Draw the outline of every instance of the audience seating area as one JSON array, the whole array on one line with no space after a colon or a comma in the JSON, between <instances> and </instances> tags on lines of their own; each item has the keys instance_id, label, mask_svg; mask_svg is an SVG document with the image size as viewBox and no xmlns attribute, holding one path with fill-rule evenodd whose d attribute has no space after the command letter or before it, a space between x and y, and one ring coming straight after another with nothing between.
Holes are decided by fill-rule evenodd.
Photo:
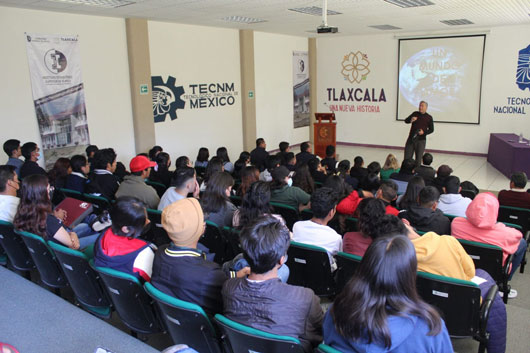
<instances>
[{"instance_id":1,"label":"audience seating area","mask_svg":"<svg viewBox=\"0 0 530 353\"><path fill-rule=\"evenodd\" d=\"M115 311L132 336L166 333L175 344L186 344L199 352L293 352L302 353L303 349L299 340L292 337L275 335L237 323L219 314L209 317L200 306L184 301L161 292L149 283L142 284L136 277L108 268L96 267L92 260L92 247L82 251L73 250L28 232L14 230L12 224L0 220L0 264L30 280L32 271L37 270L41 282L60 296L62 288L69 287L73 291L76 304L89 313L107 321ZM504 293L503 300L507 304L510 291L508 277L513 254L503 264L503 250L498 246L458 239L477 267L487 271L497 283L482 301L479 287L475 283L421 272L417 275L417 290L422 298L441 312L452 337L469 337L479 342L479 352L484 352L489 337L486 331L490 305L498 292ZM362 257L342 252L335 255L336 270L332 272L332 262L326 250L318 246L290 241L287 264L290 270L289 284L311 288L318 296L332 300L344 287L358 267ZM240 230L227 226L221 227L207 219L205 231L199 242L208 249L216 263L221 264L232 259L242 251L239 242ZM501 206L497 220L521 231L527 241L530 236L530 209ZM312 219L314 215L311 209L300 210L280 203L270 202L273 212L280 215L291 232L295 222ZM161 210L147 209L148 217L152 224L150 231L142 237L158 245L169 242L167 234L161 226ZM59 191L65 196L92 203L97 215L109 209L113 200L60 187ZM349 215L338 215L328 224L342 235L359 230L359 219ZM167 188L164 184L147 180L161 198ZM322 343L315 351L327 353L339 352ZM229 198L238 208L242 202L241 197L233 195ZM462 190L461 195L471 198L477 196L473 190ZM198 176L204 176L207 169L195 166ZM525 272L526 252L520 267L520 274ZM404 193L407 186L398 184L398 194ZM445 214L451 221L457 216ZM322 187L322 183L315 182L315 187Z\"/></svg>"}]
</instances>

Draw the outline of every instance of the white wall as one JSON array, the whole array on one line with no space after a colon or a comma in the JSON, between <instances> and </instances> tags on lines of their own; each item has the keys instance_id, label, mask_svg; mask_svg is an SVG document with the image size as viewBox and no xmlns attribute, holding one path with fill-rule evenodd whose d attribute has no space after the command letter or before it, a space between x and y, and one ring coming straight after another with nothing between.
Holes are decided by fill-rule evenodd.
<instances>
[{"instance_id":1,"label":"white wall","mask_svg":"<svg viewBox=\"0 0 530 353\"><path fill-rule=\"evenodd\" d=\"M152 76L162 76L165 81L169 75L176 77L176 86L183 86L186 95L191 94L190 84L213 83L233 83L238 94L233 105L196 109L192 109L188 100L184 109L177 109L177 120L166 118L165 122L155 124L156 141L170 154L173 161L180 155L187 155L191 160L195 160L199 147L203 146L209 149L211 157L214 156L217 148L223 145L227 148L232 161L236 160L243 148L241 100L239 96L241 88L240 79L239 32L236 30L148 21L149 33L151 72Z\"/></svg>"},{"instance_id":2,"label":"white wall","mask_svg":"<svg viewBox=\"0 0 530 353\"><path fill-rule=\"evenodd\" d=\"M287 141L291 144L298 144L309 140L309 127L293 128L293 92L292 51L308 51L308 42L307 38L259 32L254 32L255 83L256 115L256 125L258 137L263 137L266 141L268 150L278 149L279 142Z\"/></svg>"},{"instance_id":3,"label":"white wall","mask_svg":"<svg viewBox=\"0 0 530 353\"><path fill-rule=\"evenodd\" d=\"M30 32L46 34L78 34L80 41L81 61L90 136L91 143L103 147L114 147L119 159L127 165L134 152L134 136L133 131L125 25L123 19L60 13L12 8L0 7L0 41L3 49L0 58L0 115L0 142L10 138L17 138L23 142L34 141L41 144L33 102L26 50L24 32ZM0 159L0 163L4 163L8 158L2 151Z\"/></svg>"},{"instance_id":4,"label":"white wall","mask_svg":"<svg viewBox=\"0 0 530 353\"><path fill-rule=\"evenodd\" d=\"M410 126L396 120L398 40L389 34L325 38L317 39L318 110L324 112L330 109L323 103L328 102L327 88L375 88L378 93L380 88L384 88L387 102L369 103L380 106L380 113L344 112L336 112L338 126L337 141L355 143L395 146L404 146ZM479 153L487 153L490 132L508 132L530 134L530 106L526 106L526 115L493 114L493 105L506 105L507 96L530 97L530 91L520 91L515 84L515 79L518 51L529 45L530 26L498 27L491 28L486 40L483 75L480 125L468 125L444 123L435 123L435 132L429 136L427 148L440 150ZM341 73L342 68L341 63L345 54L360 51L368 55L370 72L365 80L358 84L345 81ZM347 104L362 104L357 102Z\"/></svg>"}]
</instances>

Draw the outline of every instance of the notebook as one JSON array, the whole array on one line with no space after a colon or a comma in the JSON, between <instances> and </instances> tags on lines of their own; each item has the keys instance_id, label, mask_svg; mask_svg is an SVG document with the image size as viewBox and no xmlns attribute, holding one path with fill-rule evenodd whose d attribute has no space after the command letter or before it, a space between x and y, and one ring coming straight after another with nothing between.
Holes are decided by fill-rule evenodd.
<instances>
[{"instance_id":1,"label":"notebook","mask_svg":"<svg viewBox=\"0 0 530 353\"><path fill-rule=\"evenodd\" d=\"M66 211L66 218L62 223L71 229L83 221L83 219L93 212L93 208L92 204L84 201L68 197L66 197L63 201L56 206L56 209L62 209Z\"/></svg>"}]
</instances>

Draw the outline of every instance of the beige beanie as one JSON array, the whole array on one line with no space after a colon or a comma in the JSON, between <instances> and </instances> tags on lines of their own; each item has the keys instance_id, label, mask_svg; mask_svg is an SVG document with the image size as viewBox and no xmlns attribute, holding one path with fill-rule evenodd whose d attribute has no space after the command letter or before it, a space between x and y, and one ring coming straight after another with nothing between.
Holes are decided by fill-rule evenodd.
<instances>
[{"instance_id":1,"label":"beige beanie","mask_svg":"<svg viewBox=\"0 0 530 353\"><path fill-rule=\"evenodd\" d=\"M204 232L204 219L203 212L199 203L196 198L186 198L175 202L164 208L162 215L162 225L168 234L173 243L178 246L193 246L194 244Z\"/></svg>"}]
</instances>

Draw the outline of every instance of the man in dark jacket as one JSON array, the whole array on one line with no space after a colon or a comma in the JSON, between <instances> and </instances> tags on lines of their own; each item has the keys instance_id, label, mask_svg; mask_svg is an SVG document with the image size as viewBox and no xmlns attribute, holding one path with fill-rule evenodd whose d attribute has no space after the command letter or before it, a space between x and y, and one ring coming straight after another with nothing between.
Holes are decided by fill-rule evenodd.
<instances>
[{"instance_id":1,"label":"man in dark jacket","mask_svg":"<svg viewBox=\"0 0 530 353\"><path fill-rule=\"evenodd\" d=\"M265 149L266 147L266 143L264 139L259 137L256 141L256 148L250 152L250 158L251 164L257 167L260 171L261 173L265 168L265 162L269 154Z\"/></svg>"},{"instance_id":2,"label":"man in dark jacket","mask_svg":"<svg viewBox=\"0 0 530 353\"><path fill-rule=\"evenodd\" d=\"M448 217L444 216L443 212L437 209L438 200L440 195L436 188L431 186L427 186L419 193L419 205L412 205L407 210L400 212L398 216L403 219L407 219L413 227L420 231L427 232L432 231L440 235L447 235L451 234L451 223Z\"/></svg>"},{"instance_id":3,"label":"man in dark jacket","mask_svg":"<svg viewBox=\"0 0 530 353\"><path fill-rule=\"evenodd\" d=\"M20 172L19 176L21 179L25 177L30 175L37 174L46 175L46 171L37 164L37 162L40 156L40 150L36 143L32 142L27 142L21 147L21 151L22 155L25 159L24 164L20 168Z\"/></svg>"},{"instance_id":4,"label":"man in dark jacket","mask_svg":"<svg viewBox=\"0 0 530 353\"><path fill-rule=\"evenodd\" d=\"M278 269L286 260L286 255L290 240L289 231L281 220L270 215L258 218L251 224L242 230L240 240L244 255L250 266L251 272L247 278L230 279L224 283L222 292L224 308L224 313L228 318L248 326L274 334L290 336L300 340L306 352L313 352L312 348L318 345L322 339L322 325L323 315L319 299L311 289L282 283L278 277Z\"/></svg>"},{"instance_id":5,"label":"man in dark jacket","mask_svg":"<svg viewBox=\"0 0 530 353\"><path fill-rule=\"evenodd\" d=\"M431 185L435 177L436 172L431 166L433 160L433 156L429 153L425 153L422 158L422 165L415 168L415 172L419 175L422 176L426 184L427 185Z\"/></svg>"},{"instance_id":6,"label":"man in dark jacket","mask_svg":"<svg viewBox=\"0 0 530 353\"><path fill-rule=\"evenodd\" d=\"M300 145L300 149L302 151L296 155L296 162L297 166L308 162L312 159L316 157L312 152L312 147L310 142L304 142Z\"/></svg>"},{"instance_id":7,"label":"man in dark jacket","mask_svg":"<svg viewBox=\"0 0 530 353\"><path fill-rule=\"evenodd\" d=\"M156 252L153 264L151 280L152 285L163 292L182 300L197 304L203 308L207 314L212 315L222 312L222 304L221 291L223 283L230 277L243 276L249 273L250 268L246 267L237 272L231 271L227 275L217 263L207 260L204 252L198 249L198 241L205 229L204 216L199 202L194 198L186 198L175 202L164 208L162 215L162 224L172 243L160 247Z\"/></svg>"},{"instance_id":8,"label":"man in dark jacket","mask_svg":"<svg viewBox=\"0 0 530 353\"><path fill-rule=\"evenodd\" d=\"M433 117L425 111L427 111L428 103L422 100L419 105L419 109L411 114L405 119L405 123L411 124L409 135L406 142L404 155L404 159L411 159L415 153L415 160L416 166L420 166L422 156L425 150L426 142L426 136L434 132Z\"/></svg>"}]
</instances>

